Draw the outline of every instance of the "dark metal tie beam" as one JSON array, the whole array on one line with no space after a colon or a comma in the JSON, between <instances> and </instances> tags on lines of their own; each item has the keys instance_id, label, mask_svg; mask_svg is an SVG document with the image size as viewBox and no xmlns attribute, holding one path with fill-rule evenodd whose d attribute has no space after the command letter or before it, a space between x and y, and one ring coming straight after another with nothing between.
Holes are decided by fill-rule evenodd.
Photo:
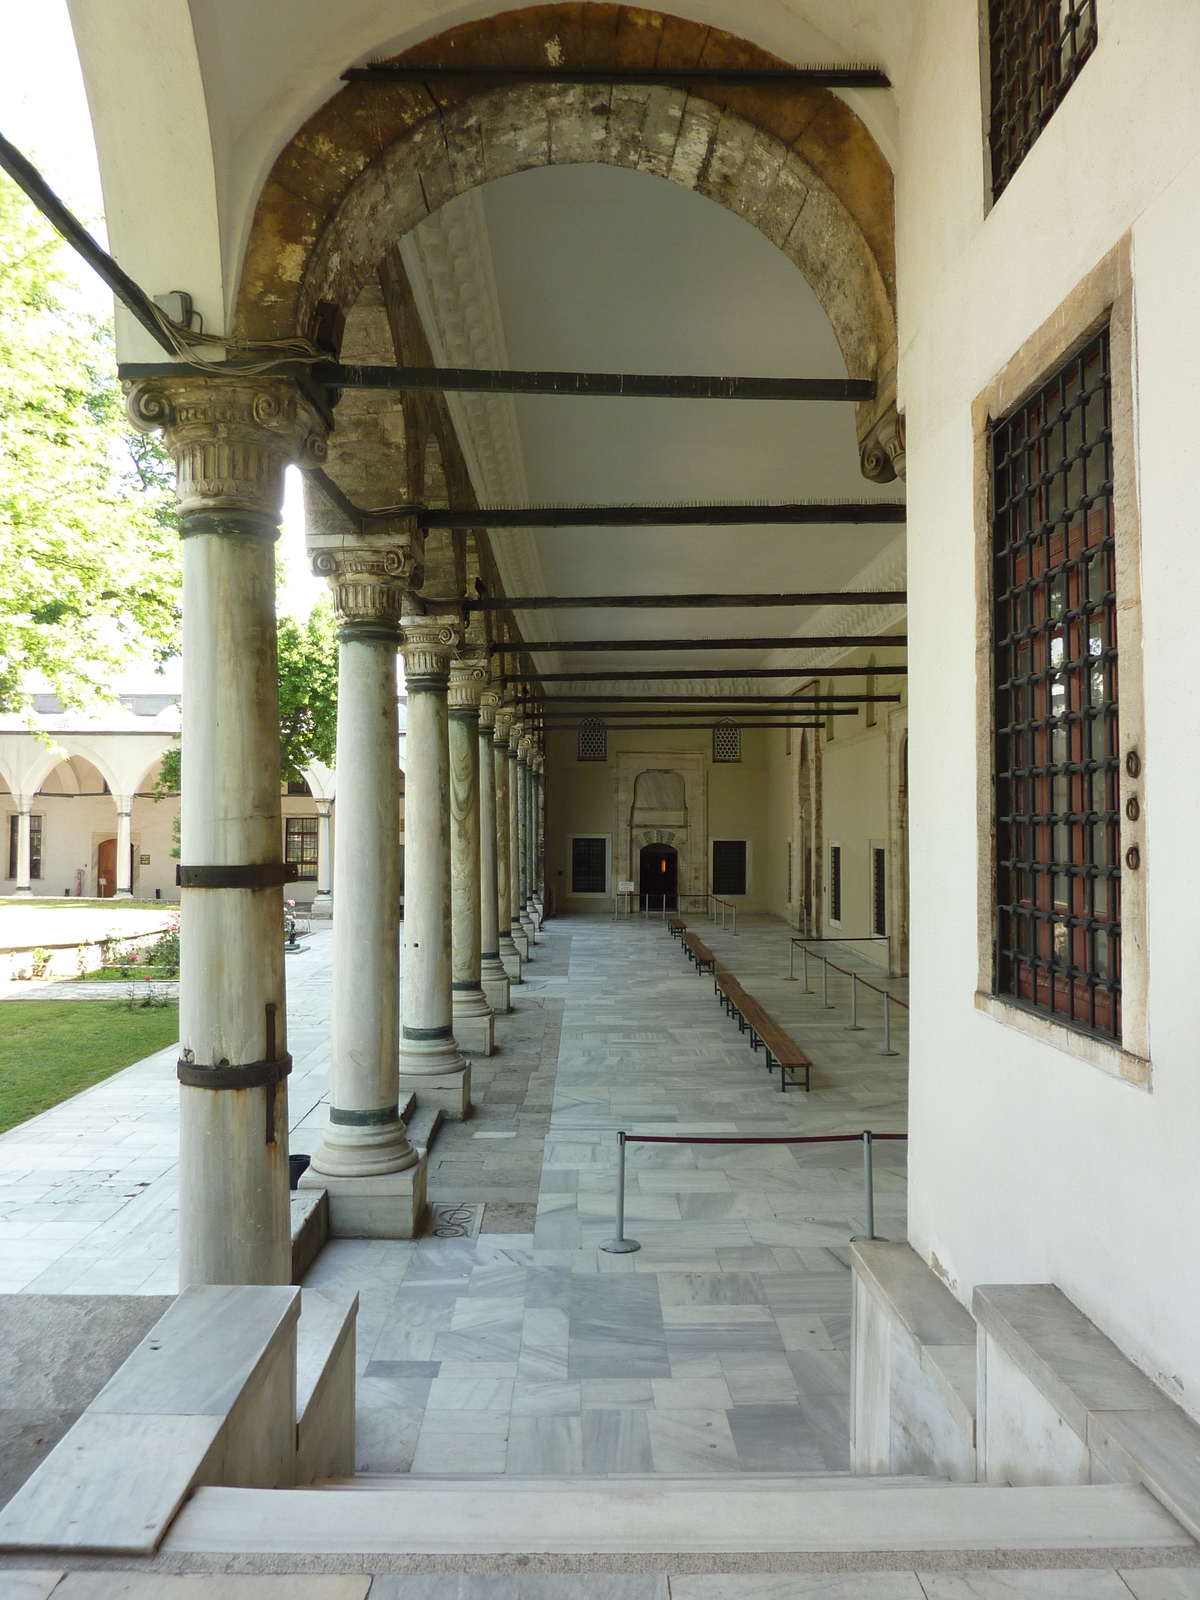
<instances>
[{"instance_id":1,"label":"dark metal tie beam","mask_svg":"<svg viewBox=\"0 0 1200 1600\"><path fill-rule=\"evenodd\" d=\"M712 731L721 725L719 721L710 724L679 722L645 723L606 723L606 732L623 731L637 732L658 731ZM779 721L747 725L747 731L757 731L767 729L806 729L817 730L826 726L823 721ZM544 724L546 732L578 732L580 725L576 723Z\"/></svg>"},{"instance_id":2,"label":"dark metal tie beam","mask_svg":"<svg viewBox=\"0 0 1200 1600\"><path fill-rule=\"evenodd\" d=\"M449 367L405 367L390 365L360 365L323 361L311 365L312 379L332 391L354 390L470 392L586 397L656 398L702 400L738 400L854 402L876 398L874 380L842 378L780 378L721 375L595 373L551 370L543 371Z\"/></svg>"},{"instance_id":3,"label":"dark metal tie beam","mask_svg":"<svg viewBox=\"0 0 1200 1600\"><path fill-rule=\"evenodd\" d=\"M721 706L742 706L758 708L800 707L805 708L831 703L864 704L895 704L901 701L900 694L816 694L807 691L793 695L669 695L555 695L548 697L545 703L549 708L582 706L618 708L611 714L626 714L625 708L643 705L694 705L704 707L711 711Z\"/></svg>"},{"instance_id":4,"label":"dark metal tie beam","mask_svg":"<svg viewBox=\"0 0 1200 1600\"><path fill-rule=\"evenodd\" d=\"M441 83L474 84L631 85L655 87L844 88L888 89L892 85L882 68L861 64L805 66L785 66L777 68L696 67L600 67L484 65L430 65L380 62L347 69L342 75L343 81L436 85Z\"/></svg>"},{"instance_id":5,"label":"dark metal tie beam","mask_svg":"<svg viewBox=\"0 0 1200 1600\"><path fill-rule=\"evenodd\" d=\"M481 528L645 527L864 524L902 525L907 521L904 502L879 500L747 505L743 504L582 506L512 508L420 509L417 520L423 528L466 530ZM382 519L406 509L400 507L371 514Z\"/></svg>"},{"instance_id":6,"label":"dark metal tie beam","mask_svg":"<svg viewBox=\"0 0 1200 1600\"><path fill-rule=\"evenodd\" d=\"M880 590L876 591L844 591L762 594L724 594L690 593L617 596L563 596L481 597L465 602L467 612L524 611L555 609L651 609L727 607L732 608L831 606L862 604L907 604L907 591Z\"/></svg>"},{"instance_id":7,"label":"dark metal tie beam","mask_svg":"<svg viewBox=\"0 0 1200 1600\"><path fill-rule=\"evenodd\" d=\"M809 700L793 703L791 712L778 705L755 708L736 705L725 718L719 709L712 706L691 710L677 704L654 709L618 708L605 713L593 713L570 709L554 710L552 700L545 714L550 721L600 720L608 724L613 717L634 720L661 718L667 716L683 719L732 720L748 725L763 720L773 720L791 715L858 716L858 706L836 705L826 709L823 701L815 705Z\"/></svg>"},{"instance_id":8,"label":"dark metal tie beam","mask_svg":"<svg viewBox=\"0 0 1200 1600\"><path fill-rule=\"evenodd\" d=\"M653 639L536 641L523 641L519 649L530 654L556 651L567 653L606 652L640 652L750 649L868 648L907 647L907 634L871 634L866 635L748 638ZM492 655L511 653L512 643L492 643L489 648Z\"/></svg>"},{"instance_id":9,"label":"dark metal tie beam","mask_svg":"<svg viewBox=\"0 0 1200 1600\"><path fill-rule=\"evenodd\" d=\"M840 667L802 668L794 666L761 668L715 667L677 670L672 668L544 673L503 672L504 681L513 684L654 681L775 678L822 678L906 676L908 671L907 665L884 665L874 667ZM527 647L513 643L509 653L518 654Z\"/></svg>"}]
</instances>

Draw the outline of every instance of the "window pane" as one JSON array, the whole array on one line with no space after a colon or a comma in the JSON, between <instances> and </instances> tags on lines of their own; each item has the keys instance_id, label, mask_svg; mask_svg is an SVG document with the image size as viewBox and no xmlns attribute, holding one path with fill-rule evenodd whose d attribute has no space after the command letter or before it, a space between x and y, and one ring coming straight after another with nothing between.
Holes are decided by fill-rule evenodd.
<instances>
[{"instance_id":1,"label":"window pane","mask_svg":"<svg viewBox=\"0 0 1200 1600\"><path fill-rule=\"evenodd\" d=\"M572 843L572 892L581 894L588 893L605 893L607 885L606 862L607 840L603 838L573 838Z\"/></svg>"},{"instance_id":2,"label":"window pane","mask_svg":"<svg viewBox=\"0 0 1200 1600\"><path fill-rule=\"evenodd\" d=\"M1096 0L988 0L991 111L989 137L992 166L993 199L998 197L1052 116L1095 47L1097 39ZM1046 482L1048 501L1073 495L1074 470L1068 453L1062 457L1061 483Z\"/></svg>"},{"instance_id":3,"label":"window pane","mask_svg":"<svg viewBox=\"0 0 1200 1600\"><path fill-rule=\"evenodd\" d=\"M718 896L741 895L746 894L746 842L742 840L714 840L713 845L713 893Z\"/></svg>"},{"instance_id":4,"label":"window pane","mask_svg":"<svg viewBox=\"0 0 1200 1600\"><path fill-rule=\"evenodd\" d=\"M285 861L299 865L298 881L315 881L317 877L318 853L318 817L287 817L285 821Z\"/></svg>"},{"instance_id":5,"label":"window pane","mask_svg":"<svg viewBox=\"0 0 1200 1600\"><path fill-rule=\"evenodd\" d=\"M994 603L996 902L995 992L1077 1026L1118 1040L1121 1032L1118 714L1109 339L1105 329L1023 404L991 427Z\"/></svg>"}]
</instances>

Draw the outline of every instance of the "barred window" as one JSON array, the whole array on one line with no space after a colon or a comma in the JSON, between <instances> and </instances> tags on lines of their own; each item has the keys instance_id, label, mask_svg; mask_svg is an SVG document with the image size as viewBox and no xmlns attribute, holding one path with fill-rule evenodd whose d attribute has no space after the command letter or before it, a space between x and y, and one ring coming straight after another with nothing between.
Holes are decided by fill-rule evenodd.
<instances>
[{"instance_id":1,"label":"barred window","mask_svg":"<svg viewBox=\"0 0 1200 1600\"><path fill-rule=\"evenodd\" d=\"M291 817L285 818L285 861L298 864L298 881L316 881L318 874L318 817Z\"/></svg>"},{"instance_id":2,"label":"barred window","mask_svg":"<svg viewBox=\"0 0 1200 1600\"><path fill-rule=\"evenodd\" d=\"M877 937L885 937L887 933L886 892L886 849L879 846L872 846L872 884L873 934Z\"/></svg>"},{"instance_id":3,"label":"barred window","mask_svg":"<svg viewBox=\"0 0 1200 1600\"><path fill-rule=\"evenodd\" d=\"M712 734L713 744L713 762L740 762L742 758L741 745L741 727L731 720L723 719L714 725Z\"/></svg>"},{"instance_id":4,"label":"barred window","mask_svg":"<svg viewBox=\"0 0 1200 1600\"><path fill-rule=\"evenodd\" d=\"M713 855L713 894L719 896L746 894L746 840L714 840L712 845Z\"/></svg>"},{"instance_id":5,"label":"barred window","mask_svg":"<svg viewBox=\"0 0 1200 1600\"><path fill-rule=\"evenodd\" d=\"M581 720L577 732L577 761L607 762L607 730L603 719L589 717Z\"/></svg>"},{"instance_id":6,"label":"barred window","mask_svg":"<svg viewBox=\"0 0 1200 1600\"><path fill-rule=\"evenodd\" d=\"M572 842L572 894L605 894L607 887L607 840L603 837L573 837Z\"/></svg>"},{"instance_id":7,"label":"barred window","mask_svg":"<svg viewBox=\"0 0 1200 1600\"><path fill-rule=\"evenodd\" d=\"M842 916L842 852L840 844L830 844L830 922L840 926Z\"/></svg>"},{"instance_id":8,"label":"barred window","mask_svg":"<svg viewBox=\"0 0 1200 1600\"><path fill-rule=\"evenodd\" d=\"M1074 1026L1118 1040L1121 1034L1121 972L1118 677L1114 547L1109 335L1105 328L1028 400L991 427L996 860L994 991Z\"/></svg>"},{"instance_id":9,"label":"barred window","mask_svg":"<svg viewBox=\"0 0 1200 1600\"><path fill-rule=\"evenodd\" d=\"M1067 93L1097 44L1096 0L989 0L990 90L990 143L993 199L997 199Z\"/></svg>"}]
</instances>

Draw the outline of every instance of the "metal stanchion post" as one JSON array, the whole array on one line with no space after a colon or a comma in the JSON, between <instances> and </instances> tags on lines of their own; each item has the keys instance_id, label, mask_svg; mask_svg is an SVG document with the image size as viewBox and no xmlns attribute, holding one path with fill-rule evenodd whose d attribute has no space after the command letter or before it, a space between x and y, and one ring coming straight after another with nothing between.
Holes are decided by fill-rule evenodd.
<instances>
[{"instance_id":1,"label":"metal stanchion post","mask_svg":"<svg viewBox=\"0 0 1200 1600\"><path fill-rule=\"evenodd\" d=\"M890 994L885 991L883 1002L884 1044L880 1054L886 1056L895 1056L899 1053L891 1048L890 1035Z\"/></svg>"},{"instance_id":2,"label":"metal stanchion post","mask_svg":"<svg viewBox=\"0 0 1200 1600\"><path fill-rule=\"evenodd\" d=\"M862 1133L866 1219L866 1230L864 1234L853 1238L851 1242L872 1242L875 1238L874 1227L872 1134L868 1129Z\"/></svg>"},{"instance_id":3,"label":"metal stanchion post","mask_svg":"<svg viewBox=\"0 0 1200 1600\"><path fill-rule=\"evenodd\" d=\"M804 992L807 994L811 992L809 985L808 960L808 954L807 946L802 946L803 960L804 986Z\"/></svg>"},{"instance_id":4,"label":"metal stanchion post","mask_svg":"<svg viewBox=\"0 0 1200 1600\"><path fill-rule=\"evenodd\" d=\"M636 1252L641 1249L640 1242L624 1237L625 1181L625 1162L626 1132L618 1131L618 1178L616 1208L616 1231L614 1237L600 1243L599 1248L608 1253L620 1254Z\"/></svg>"},{"instance_id":5,"label":"metal stanchion post","mask_svg":"<svg viewBox=\"0 0 1200 1600\"><path fill-rule=\"evenodd\" d=\"M851 973L852 988L851 993L851 1020L846 1026L848 1031L863 1031L857 1021L857 974Z\"/></svg>"},{"instance_id":6,"label":"metal stanchion post","mask_svg":"<svg viewBox=\"0 0 1200 1600\"><path fill-rule=\"evenodd\" d=\"M828 1000L828 960L823 956L821 957L822 965L822 1003L824 1009L832 1009Z\"/></svg>"},{"instance_id":7,"label":"metal stanchion post","mask_svg":"<svg viewBox=\"0 0 1200 1600\"><path fill-rule=\"evenodd\" d=\"M789 980L794 981L795 976L794 971L794 955L795 945L792 941L789 946Z\"/></svg>"}]
</instances>

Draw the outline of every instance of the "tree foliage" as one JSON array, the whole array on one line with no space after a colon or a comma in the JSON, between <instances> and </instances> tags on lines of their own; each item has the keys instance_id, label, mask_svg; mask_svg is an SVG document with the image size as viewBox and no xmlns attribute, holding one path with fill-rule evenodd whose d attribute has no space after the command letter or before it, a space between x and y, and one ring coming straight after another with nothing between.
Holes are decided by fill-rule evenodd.
<instances>
[{"instance_id":1,"label":"tree foliage","mask_svg":"<svg viewBox=\"0 0 1200 1600\"><path fill-rule=\"evenodd\" d=\"M61 261L65 244L10 181L0 174L0 710L14 710L29 704L22 683L31 672L43 674L64 705L89 706L103 698L111 679L135 657L164 659L179 649L180 567L172 465L157 438L135 434L127 424L116 374L113 326L72 307Z\"/></svg>"},{"instance_id":2,"label":"tree foliage","mask_svg":"<svg viewBox=\"0 0 1200 1600\"><path fill-rule=\"evenodd\" d=\"M338 676L338 648L335 618L330 600L324 596L314 607L305 624L288 615L278 619L279 694L281 773L283 781L300 781L303 768L315 760L332 767L335 761Z\"/></svg>"}]
</instances>

